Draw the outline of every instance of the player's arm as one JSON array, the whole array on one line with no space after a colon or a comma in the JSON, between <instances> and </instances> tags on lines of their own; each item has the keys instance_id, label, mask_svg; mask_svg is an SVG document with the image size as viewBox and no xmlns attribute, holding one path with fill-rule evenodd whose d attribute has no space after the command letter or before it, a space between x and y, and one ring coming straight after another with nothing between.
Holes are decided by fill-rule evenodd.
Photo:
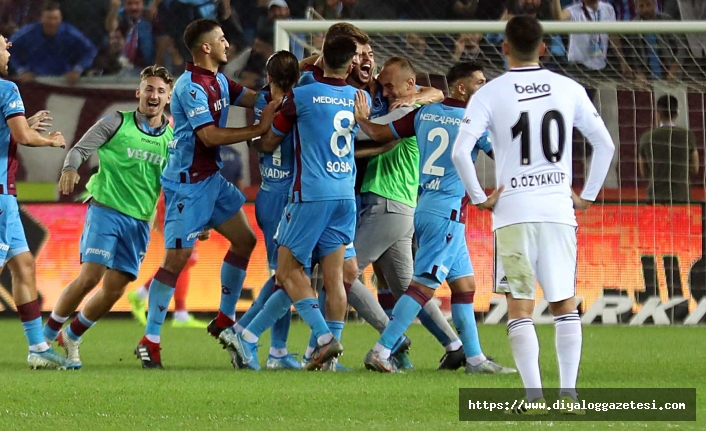
<instances>
[{"instance_id":1,"label":"player's arm","mask_svg":"<svg viewBox=\"0 0 706 431\"><path fill-rule=\"evenodd\" d=\"M368 119L370 112L370 107L367 93L363 90L358 90L356 94L355 107L355 119L364 135L360 135L361 139L367 138L380 143L384 143L401 138L400 136L396 136L395 132L391 126L387 124L377 124ZM413 132L411 136L415 136Z\"/></svg>"},{"instance_id":2,"label":"player's arm","mask_svg":"<svg viewBox=\"0 0 706 431\"><path fill-rule=\"evenodd\" d=\"M571 12L567 9L562 9L560 0L552 0L551 11L552 9L552 14L555 20L564 21L568 21L571 17Z\"/></svg>"},{"instance_id":3,"label":"player's arm","mask_svg":"<svg viewBox=\"0 0 706 431\"><path fill-rule=\"evenodd\" d=\"M423 105L439 102L444 99L444 95L442 91L433 87L419 87L419 91L412 95L403 97L396 100L390 104L390 110L394 110L400 107L406 106Z\"/></svg>"},{"instance_id":4,"label":"player's arm","mask_svg":"<svg viewBox=\"0 0 706 431\"><path fill-rule=\"evenodd\" d=\"M575 209L586 210L596 199L607 176L614 154L615 146L608 130L585 91L580 87L577 97L578 103L575 114L574 124L594 148L589 174L581 195L573 195Z\"/></svg>"},{"instance_id":5,"label":"player's arm","mask_svg":"<svg viewBox=\"0 0 706 431\"><path fill-rule=\"evenodd\" d=\"M41 134L30 126L25 116L24 105L17 87L14 83L7 82L3 84L8 86L0 100L1 109L12 136L18 144L33 147L44 147L48 146L57 147L65 147L66 143L64 138L60 132L55 132L45 136Z\"/></svg>"},{"instance_id":6,"label":"player's arm","mask_svg":"<svg viewBox=\"0 0 706 431\"><path fill-rule=\"evenodd\" d=\"M639 175L643 178L647 178L649 173L648 168L648 163L647 161L652 159L651 136L652 135L650 131L647 131L641 136L639 144L638 153L638 167Z\"/></svg>"},{"instance_id":7,"label":"player's arm","mask_svg":"<svg viewBox=\"0 0 706 431\"><path fill-rule=\"evenodd\" d=\"M315 65L321 56L319 54L315 54L315 55L310 56L300 61L299 64L300 70L304 70L306 66L311 65Z\"/></svg>"},{"instance_id":8,"label":"player's arm","mask_svg":"<svg viewBox=\"0 0 706 431\"><path fill-rule=\"evenodd\" d=\"M492 209L497 201L503 189L501 184L489 198L485 193L478 179L472 155L473 150L486 132L490 121L490 113L488 108L480 95L476 93L467 109L456 140L452 150L452 160L455 167L473 204L480 209ZM474 120L469 121L470 117Z\"/></svg>"},{"instance_id":9,"label":"player's arm","mask_svg":"<svg viewBox=\"0 0 706 431\"><path fill-rule=\"evenodd\" d=\"M690 170L692 174L696 174L699 172L700 164L699 156L698 152L696 148L696 140L695 136L692 132L688 132L687 138L688 140L687 145L690 150Z\"/></svg>"},{"instance_id":10,"label":"player's arm","mask_svg":"<svg viewBox=\"0 0 706 431\"><path fill-rule=\"evenodd\" d=\"M231 104L247 108L253 109L257 98L257 92L250 89L244 87L238 83L228 79L229 93L231 100Z\"/></svg>"},{"instance_id":11,"label":"player's arm","mask_svg":"<svg viewBox=\"0 0 706 431\"><path fill-rule=\"evenodd\" d=\"M77 171L84 162L101 147L110 141L122 124L123 118L122 114L116 111L100 120L90 128L76 144L69 151L65 159L61 177L59 181L59 187L62 194L67 195L73 192L75 185L79 183L80 177Z\"/></svg>"},{"instance_id":12,"label":"player's arm","mask_svg":"<svg viewBox=\"0 0 706 431\"><path fill-rule=\"evenodd\" d=\"M278 148L285 136L291 132L297 120L296 106L294 102L294 93L290 91L282 104L282 108L271 123L271 125L261 139L253 142L253 148L260 152L273 152Z\"/></svg>"}]
</instances>

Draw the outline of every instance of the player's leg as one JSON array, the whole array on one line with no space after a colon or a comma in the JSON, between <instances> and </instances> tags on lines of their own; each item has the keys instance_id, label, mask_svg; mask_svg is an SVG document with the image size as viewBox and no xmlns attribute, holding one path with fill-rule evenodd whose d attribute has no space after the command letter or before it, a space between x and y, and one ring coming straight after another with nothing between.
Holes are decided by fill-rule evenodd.
<instances>
[{"instance_id":1,"label":"player's leg","mask_svg":"<svg viewBox=\"0 0 706 431\"><path fill-rule=\"evenodd\" d=\"M397 300L390 290L379 263L377 262L373 262L374 284L376 288L378 302L385 313L390 316Z\"/></svg>"},{"instance_id":2,"label":"player's leg","mask_svg":"<svg viewBox=\"0 0 706 431\"><path fill-rule=\"evenodd\" d=\"M550 311L554 317L556 354L558 359L560 383L560 397L567 397L573 400L577 400L576 385L581 357L582 341L581 321L577 310L575 298L575 290L577 251L576 229L574 226L552 223L541 223L539 227L537 277L544 294L545 299L549 302Z\"/></svg>"},{"instance_id":3,"label":"player's leg","mask_svg":"<svg viewBox=\"0 0 706 431\"><path fill-rule=\"evenodd\" d=\"M535 300L536 251L530 244L536 244L536 223L520 223L495 230L495 293L506 294L508 313L507 331L512 354L526 390L526 396L529 401L543 398L542 384L539 363L539 344L532 317Z\"/></svg>"},{"instance_id":4,"label":"player's leg","mask_svg":"<svg viewBox=\"0 0 706 431\"><path fill-rule=\"evenodd\" d=\"M128 293L127 298L131 308L131 313L136 320L143 326L145 326L147 321L146 319L147 309L147 300L149 296L149 287L153 280L153 277L149 279L141 286L137 289Z\"/></svg>"},{"instance_id":5,"label":"player's leg","mask_svg":"<svg viewBox=\"0 0 706 431\"><path fill-rule=\"evenodd\" d=\"M208 322L197 319L188 311L187 304L187 300L191 278L190 277L190 271L196 264L198 260L198 252L196 248L178 278L175 288L174 299L174 309L172 326L175 328L185 328L204 329L208 327Z\"/></svg>"}]
</instances>

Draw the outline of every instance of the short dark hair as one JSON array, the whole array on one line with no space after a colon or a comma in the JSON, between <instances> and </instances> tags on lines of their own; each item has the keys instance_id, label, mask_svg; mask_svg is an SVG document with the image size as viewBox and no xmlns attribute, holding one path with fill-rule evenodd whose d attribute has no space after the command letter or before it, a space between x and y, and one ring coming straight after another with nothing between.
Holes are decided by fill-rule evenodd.
<instances>
[{"instance_id":1,"label":"short dark hair","mask_svg":"<svg viewBox=\"0 0 706 431\"><path fill-rule=\"evenodd\" d=\"M61 7L59 2L50 0L51 1L45 1L42 7L42 12L52 12L57 10L61 11Z\"/></svg>"},{"instance_id":2,"label":"short dark hair","mask_svg":"<svg viewBox=\"0 0 706 431\"><path fill-rule=\"evenodd\" d=\"M469 62L465 62L457 63L450 68L446 76L447 83L449 87L450 87L460 79L469 78L476 72L483 72L483 66L479 63L475 61L471 61Z\"/></svg>"},{"instance_id":3,"label":"short dark hair","mask_svg":"<svg viewBox=\"0 0 706 431\"><path fill-rule=\"evenodd\" d=\"M670 119L676 117L678 114L678 100L674 95L665 94L658 99L657 104L657 110L662 116Z\"/></svg>"},{"instance_id":4,"label":"short dark hair","mask_svg":"<svg viewBox=\"0 0 706 431\"><path fill-rule=\"evenodd\" d=\"M352 37L354 41L362 45L368 44L370 40L368 35L357 27L351 24L345 22L341 22L332 25L328 30L326 34L326 38L334 38L340 36L347 36Z\"/></svg>"},{"instance_id":5,"label":"short dark hair","mask_svg":"<svg viewBox=\"0 0 706 431\"><path fill-rule=\"evenodd\" d=\"M327 38L323 48L323 52L324 62L327 67L334 70L341 70L347 68L350 63L356 54L357 48L356 44L353 38L348 36L338 36L333 38Z\"/></svg>"},{"instance_id":6,"label":"short dark hair","mask_svg":"<svg viewBox=\"0 0 706 431\"><path fill-rule=\"evenodd\" d=\"M266 67L267 73L272 79L273 83L279 88L286 92L292 89L297 82L300 75L299 62L296 56L288 51L282 50L273 54L267 61Z\"/></svg>"},{"instance_id":7,"label":"short dark hair","mask_svg":"<svg viewBox=\"0 0 706 431\"><path fill-rule=\"evenodd\" d=\"M416 78L417 72L414 66L410 60L406 57L402 56L395 56L390 58L384 63L383 67L387 67L391 65L396 65L403 71L407 72L411 76Z\"/></svg>"},{"instance_id":8,"label":"short dark hair","mask_svg":"<svg viewBox=\"0 0 706 431\"><path fill-rule=\"evenodd\" d=\"M532 61L536 56L543 39L543 29L539 21L534 17L527 15L518 15L509 20L506 26L505 34L506 40L509 46L511 55L521 61Z\"/></svg>"},{"instance_id":9,"label":"short dark hair","mask_svg":"<svg viewBox=\"0 0 706 431\"><path fill-rule=\"evenodd\" d=\"M191 51L199 45L203 35L212 31L216 28L220 27L219 23L214 20L206 19L200 19L191 22L185 29L183 39L186 46Z\"/></svg>"},{"instance_id":10,"label":"short dark hair","mask_svg":"<svg viewBox=\"0 0 706 431\"><path fill-rule=\"evenodd\" d=\"M157 77L162 79L165 83L171 87L173 86L174 78L165 67L154 65L152 65L145 68L141 71L140 77L141 81L143 81L151 77Z\"/></svg>"}]
</instances>

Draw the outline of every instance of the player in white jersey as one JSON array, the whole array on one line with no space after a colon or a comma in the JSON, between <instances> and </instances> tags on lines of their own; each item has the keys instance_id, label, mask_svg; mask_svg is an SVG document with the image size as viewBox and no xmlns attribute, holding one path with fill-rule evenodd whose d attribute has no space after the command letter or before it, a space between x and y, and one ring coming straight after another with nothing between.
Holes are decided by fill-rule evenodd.
<instances>
[{"instance_id":1,"label":"player in white jersey","mask_svg":"<svg viewBox=\"0 0 706 431\"><path fill-rule=\"evenodd\" d=\"M543 399L539 362L539 345L532 318L535 301L535 285L539 282L554 318L562 398L576 399L576 384L582 345L581 324L574 299L577 255L576 220L574 209L586 210L596 198L606 177L614 151L614 145L604 124L582 86L570 79L539 67L539 57L545 50L542 27L534 17L518 16L507 23L503 50L508 58L509 71L482 87L471 100L453 150L453 160L472 201L478 208L492 210L495 236L495 292L505 294L508 302L508 333L511 349L529 401ZM470 152L487 129L494 144L497 190L488 198L480 186ZM571 139L573 126L578 128L594 148L589 178L580 196L572 191L572 152ZM513 412L523 414L547 414L543 409L528 410L523 406Z\"/></svg>"}]
</instances>

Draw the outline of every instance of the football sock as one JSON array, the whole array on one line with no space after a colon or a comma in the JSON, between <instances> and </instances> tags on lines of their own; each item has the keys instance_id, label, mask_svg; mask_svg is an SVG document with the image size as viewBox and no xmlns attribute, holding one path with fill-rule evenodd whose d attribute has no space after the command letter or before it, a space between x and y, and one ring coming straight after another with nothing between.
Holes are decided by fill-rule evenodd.
<instances>
[{"instance_id":1,"label":"football sock","mask_svg":"<svg viewBox=\"0 0 706 431\"><path fill-rule=\"evenodd\" d=\"M287 355L289 351L285 348L275 348L271 347L269 351L269 355L276 358L281 358Z\"/></svg>"},{"instance_id":2,"label":"football sock","mask_svg":"<svg viewBox=\"0 0 706 431\"><path fill-rule=\"evenodd\" d=\"M236 255L230 251L228 251L223 261L221 268L221 281L222 287L221 300L219 308L220 313L228 317L235 323L235 308L240 296L245 276L248 263L248 259Z\"/></svg>"},{"instance_id":3,"label":"football sock","mask_svg":"<svg viewBox=\"0 0 706 431\"><path fill-rule=\"evenodd\" d=\"M291 320L291 310L292 309L288 308L284 316L280 317L274 324L271 331L271 348L279 349L283 349L286 351L287 340L288 338Z\"/></svg>"},{"instance_id":4,"label":"football sock","mask_svg":"<svg viewBox=\"0 0 706 431\"><path fill-rule=\"evenodd\" d=\"M186 300L188 292L189 283L190 277L189 273L190 269L190 265L187 265L182 271L177 279L174 296L175 310L177 312L182 312L186 313L186 318L185 316L184 321L188 319L188 314L186 304ZM180 320L177 316L175 312L175 319ZM183 314L179 315L183 318Z\"/></svg>"},{"instance_id":5,"label":"football sock","mask_svg":"<svg viewBox=\"0 0 706 431\"><path fill-rule=\"evenodd\" d=\"M149 298L148 307L147 324L145 333L149 341L156 343L160 343L161 328L164 322L170 302L174 293L174 287L177 280L177 276L163 268L159 268L149 288Z\"/></svg>"},{"instance_id":6,"label":"football sock","mask_svg":"<svg viewBox=\"0 0 706 431\"><path fill-rule=\"evenodd\" d=\"M532 319L527 318L509 320L507 324L507 328L510 345L515 362L523 382L526 392L527 400L532 401L543 397L541 378L539 363L539 343Z\"/></svg>"},{"instance_id":7,"label":"football sock","mask_svg":"<svg viewBox=\"0 0 706 431\"><path fill-rule=\"evenodd\" d=\"M423 308L423 304L427 303L432 298L414 286L410 286L405 293L399 299L393 309L393 317L382 334L378 342L386 349L381 353L381 357L385 358L389 356L391 350L411 324L415 318Z\"/></svg>"},{"instance_id":8,"label":"football sock","mask_svg":"<svg viewBox=\"0 0 706 431\"><path fill-rule=\"evenodd\" d=\"M175 320L179 322L185 322L189 320L189 315L188 311L184 310L175 310L173 314L174 321Z\"/></svg>"},{"instance_id":9,"label":"football sock","mask_svg":"<svg viewBox=\"0 0 706 431\"><path fill-rule=\"evenodd\" d=\"M382 308L373 293L357 279L351 285L350 291L348 293L348 302L357 312L363 319L380 333L384 331L389 321L388 316Z\"/></svg>"},{"instance_id":10,"label":"football sock","mask_svg":"<svg viewBox=\"0 0 706 431\"><path fill-rule=\"evenodd\" d=\"M266 281L259 293L258 296L244 315L238 320L236 332L241 332L243 328L247 327L249 324L263 308L266 302L273 293L275 282L275 277L273 276Z\"/></svg>"},{"instance_id":11,"label":"football sock","mask_svg":"<svg viewBox=\"0 0 706 431\"><path fill-rule=\"evenodd\" d=\"M577 310L573 312L559 316L554 317L555 333L555 342L559 368L561 394L576 397L576 384L581 356L582 338L582 330L580 318Z\"/></svg>"},{"instance_id":12,"label":"football sock","mask_svg":"<svg viewBox=\"0 0 706 431\"><path fill-rule=\"evenodd\" d=\"M45 340L43 335L41 314L38 301L36 299L21 305L17 305L17 309L23 327L24 333L26 337L31 351L42 352L48 350L49 346Z\"/></svg>"},{"instance_id":13,"label":"football sock","mask_svg":"<svg viewBox=\"0 0 706 431\"><path fill-rule=\"evenodd\" d=\"M153 281L153 277L146 282L146 284L140 287L135 291L138 298L139 299L143 301L147 300L149 296L149 287L152 281Z\"/></svg>"},{"instance_id":14,"label":"football sock","mask_svg":"<svg viewBox=\"0 0 706 431\"><path fill-rule=\"evenodd\" d=\"M287 313L287 311L291 309L292 302L286 292L281 288L276 290L266 302L261 312L254 318L243 332L244 333L249 332L258 338L268 329L273 326L276 321Z\"/></svg>"},{"instance_id":15,"label":"football sock","mask_svg":"<svg viewBox=\"0 0 706 431\"><path fill-rule=\"evenodd\" d=\"M453 329L435 301L428 301L418 316L422 324L439 342L443 347L459 337Z\"/></svg>"},{"instance_id":16,"label":"football sock","mask_svg":"<svg viewBox=\"0 0 706 431\"><path fill-rule=\"evenodd\" d=\"M43 331L44 337L47 340L52 341L56 340L60 331L61 331L63 324L68 320L68 316L66 317L62 316L58 316L53 310L47 322L44 327Z\"/></svg>"},{"instance_id":17,"label":"football sock","mask_svg":"<svg viewBox=\"0 0 706 431\"><path fill-rule=\"evenodd\" d=\"M84 316L83 312L79 312L79 313L74 319L71 323L67 331L68 337L75 341L78 341L88 329L95 325L96 322L91 321Z\"/></svg>"},{"instance_id":18,"label":"football sock","mask_svg":"<svg viewBox=\"0 0 706 431\"><path fill-rule=\"evenodd\" d=\"M345 325L345 322L341 321L328 321L327 319L326 323L330 331L336 339L340 341L341 339L343 329Z\"/></svg>"},{"instance_id":19,"label":"football sock","mask_svg":"<svg viewBox=\"0 0 706 431\"><path fill-rule=\"evenodd\" d=\"M331 341L333 337L320 311L317 299L315 298L305 298L293 304L302 318L312 330L317 340L318 345L324 345Z\"/></svg>"},{"instance_id":20,"label":"football sock","mask_svg":"<svg viewBox=\"0 0 706 431\"><path fill-rule=\"evenodd\" d=\"M467 359L467 362L474 366L478 365L486 360L482 352L473 307L474 292L469 292L465 293L452 293L451 300L452 318L463 344L463 348Z\"/></svg>"},{"instance_id":21,"label":"football sock","mask_svg":"<svg viewBox=\"0 0 706 431\"><path fill-rule=\"evenodd\" d=\"M382 290L378 289L377 294L378 303L381 307L388 317L390 316L394 307L396 300L394 296L390 290Z\"/></svg>"}]
</instances>

